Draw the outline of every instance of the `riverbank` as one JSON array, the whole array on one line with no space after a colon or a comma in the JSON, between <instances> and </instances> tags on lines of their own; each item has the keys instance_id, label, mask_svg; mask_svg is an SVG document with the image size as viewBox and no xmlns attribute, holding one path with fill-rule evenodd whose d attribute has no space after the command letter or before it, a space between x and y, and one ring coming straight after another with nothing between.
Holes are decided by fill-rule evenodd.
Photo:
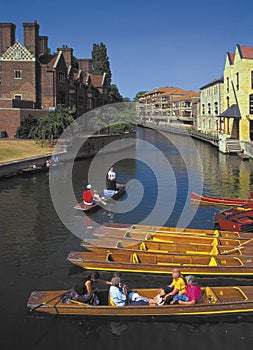
<instances>
[{"instance_id":1,"label":"riverbank","mask_svg":"<svg viewBox=\"0 0 253 350\"><path fill-rule=\"evenodd\" d=\"M14 161L29 159L30 158L51 155L54 150L54 146L49 145L51 144L46 144L43 146L39 143L33 140L22 140L18 139L6 140L2 139L4 140L0 140L0 164L9 162Z\"/></svg>"}]
</instances>

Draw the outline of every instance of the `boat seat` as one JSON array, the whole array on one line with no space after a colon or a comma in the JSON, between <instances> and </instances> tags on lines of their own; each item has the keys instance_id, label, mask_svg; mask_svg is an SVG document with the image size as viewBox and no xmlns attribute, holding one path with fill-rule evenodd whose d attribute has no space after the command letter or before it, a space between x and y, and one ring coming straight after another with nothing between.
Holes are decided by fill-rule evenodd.
<instances>
[{"instance_id":1,"label":"boat seat","mask_svg":"<svg viewBox=\"0 0 253 350\"><path fill-rule=\"evenodd\" d=\"M218 299L214 292L210 287L206 287L205 289L204 287L203 294L203 299L204 303L215 303L219 300Z\"/></svg>"},{"instance_id":2,"label":"boat seat","mask_svg":"<svg viewBox=\"0 0 253 350\"><path fill-rule=\"evenodd\" d=\"M112 299L110 297L110 293L108 293L108 305L114 307L116 306Z\"/></svg>"}]
</instances>

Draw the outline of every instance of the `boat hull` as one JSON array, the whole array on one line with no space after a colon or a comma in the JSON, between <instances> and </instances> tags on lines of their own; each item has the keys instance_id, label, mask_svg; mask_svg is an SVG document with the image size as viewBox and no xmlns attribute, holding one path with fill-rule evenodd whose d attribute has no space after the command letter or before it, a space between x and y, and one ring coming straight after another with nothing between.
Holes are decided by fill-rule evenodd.
<instances>
[{"instance_id":1,"label":"boat hull","mask_svg":"<svg viewBox=\"0 0 253 350\"><path fill-rule=\"evenodd\" d=\"M146 305L144 306L109 306L108 301L108 291L98 291L99 298L103 295L103 302L97 306L93 306L77 302L69 302L69 304L65 304L60 301L59 295L62 295L62 291L35 291L31 293L27 303L27 307L30 312L36 311L41 314L69 316L92 318L123 319L121 318L149 320L160 319L169 319L175 321L189 320L211 318L217 318L248 315L253 317L253 302L252 298L253 286L240 286L238 287L213 287L206 292L207 288L203 288L204 299L203 303L190 306L175 305L155 306ZM153 288L151 289L135 289L139 294L148 297L154 297L158 290ZM224 295L221 301L219 295ZM46 302L48 299L53 301ZM218 297L216 300L216 294Z\"/></svg>"},{"instance_id":2,"label":"boat hull","mask_svg":"<svg viewBox=\"0 0 253 350\"><path fill-rule=\"evenodd\" d=\"M85 212L93 212L101 208L102 207L99 201L93 205L86 205L82 202L79 203L74 206L74 209L79 210L81 210ZM109 200L111 199L116 200L123 196L126 191L126 190L125 186L121 186L118 191L114 195L109 198Z\"/></svg>"},{"instance_id":3,"label":"boat hull","mask_svg":"<svg viewBox=\"0 0 253 350\"><path fill-rule=\"evenodd\" d=\"M203 196L198 194L194 192L192 192L190 196L191 201L196 202L203 204L207 204L229 206L243 205L248 203L253 201L252 200L252 199L229 198L223 197L207 196Z\"/></svg>"}]
</instances>

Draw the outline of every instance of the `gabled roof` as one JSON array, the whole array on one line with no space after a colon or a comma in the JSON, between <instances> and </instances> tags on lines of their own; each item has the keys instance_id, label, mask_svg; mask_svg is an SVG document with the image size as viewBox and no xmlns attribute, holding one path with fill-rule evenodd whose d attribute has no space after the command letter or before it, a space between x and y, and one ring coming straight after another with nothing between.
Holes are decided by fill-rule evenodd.
<instances>
[{"instance_id":1,"label":"gabled roof","mask_svg":"<svg viewBox=\"0 0 253 350\"><path fill-rule=\"evenodd\" d=\"M204 85L201 87L200 86L200 90L202 90L211 86L215 85L219 83L223 83L224 81L223 75L222 77L214 79L208 83Z\"/></svg>"},{"instance_id":2,"label":"gabled roof","mask_svg":"<svg viewBox=\"0 0 253 350\"><path fill-rule=\"evenodd\" d=\"M237 45L238 50L240 54L241 58L252 59L253 59L253 47L245 46L243 46Z\"/></svg>"},{"instance_id":3,"label":"gabled roof","mask_svg":"<svg viewBox=\"0 0 253 350\"><path fill-rule=\"evenodd\" d=\"M233 65L234 63L235 54L231 53L228 52L227 54L230 64Z\"/></svg>"},{"instance_id":4,"label":"gabled roof","mask_svg":"<svg viewBox=\"0 0 253 350\"><path fill-rule=\"evenodd\" d=\"M104 75L90 75L91 80L92 84L95 88L102 88L104 84Z\"/></svg>"},{"instance_id":5,"label":"gabled roof","mask_svg":"<svg viewBox=\"0 0 253 350\"><path fill-rule=\"evenodd\" d=\"M234 104L231 106L226 110L222 113L221 114L219 117L223 117L230 118L240 119L241 118L240 109L239 111L239 106L236 104Z\"/></svg>"}]
</instances>

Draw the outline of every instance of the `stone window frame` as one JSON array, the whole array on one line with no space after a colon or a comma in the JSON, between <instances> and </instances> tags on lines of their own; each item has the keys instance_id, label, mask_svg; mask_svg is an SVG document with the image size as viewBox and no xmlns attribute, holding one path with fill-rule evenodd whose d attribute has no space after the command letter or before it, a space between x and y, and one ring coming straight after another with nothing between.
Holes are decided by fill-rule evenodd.
<instances>
[{"instance_id":1,"label":"stone window frame","mask_svg":"<svg viewBox=\"0 0 253 350\"><path fill-rule=\"evenodd\" d=\"M14 70L14 79L22 79L22 70Z\"/></svg>"}]
</instances>

